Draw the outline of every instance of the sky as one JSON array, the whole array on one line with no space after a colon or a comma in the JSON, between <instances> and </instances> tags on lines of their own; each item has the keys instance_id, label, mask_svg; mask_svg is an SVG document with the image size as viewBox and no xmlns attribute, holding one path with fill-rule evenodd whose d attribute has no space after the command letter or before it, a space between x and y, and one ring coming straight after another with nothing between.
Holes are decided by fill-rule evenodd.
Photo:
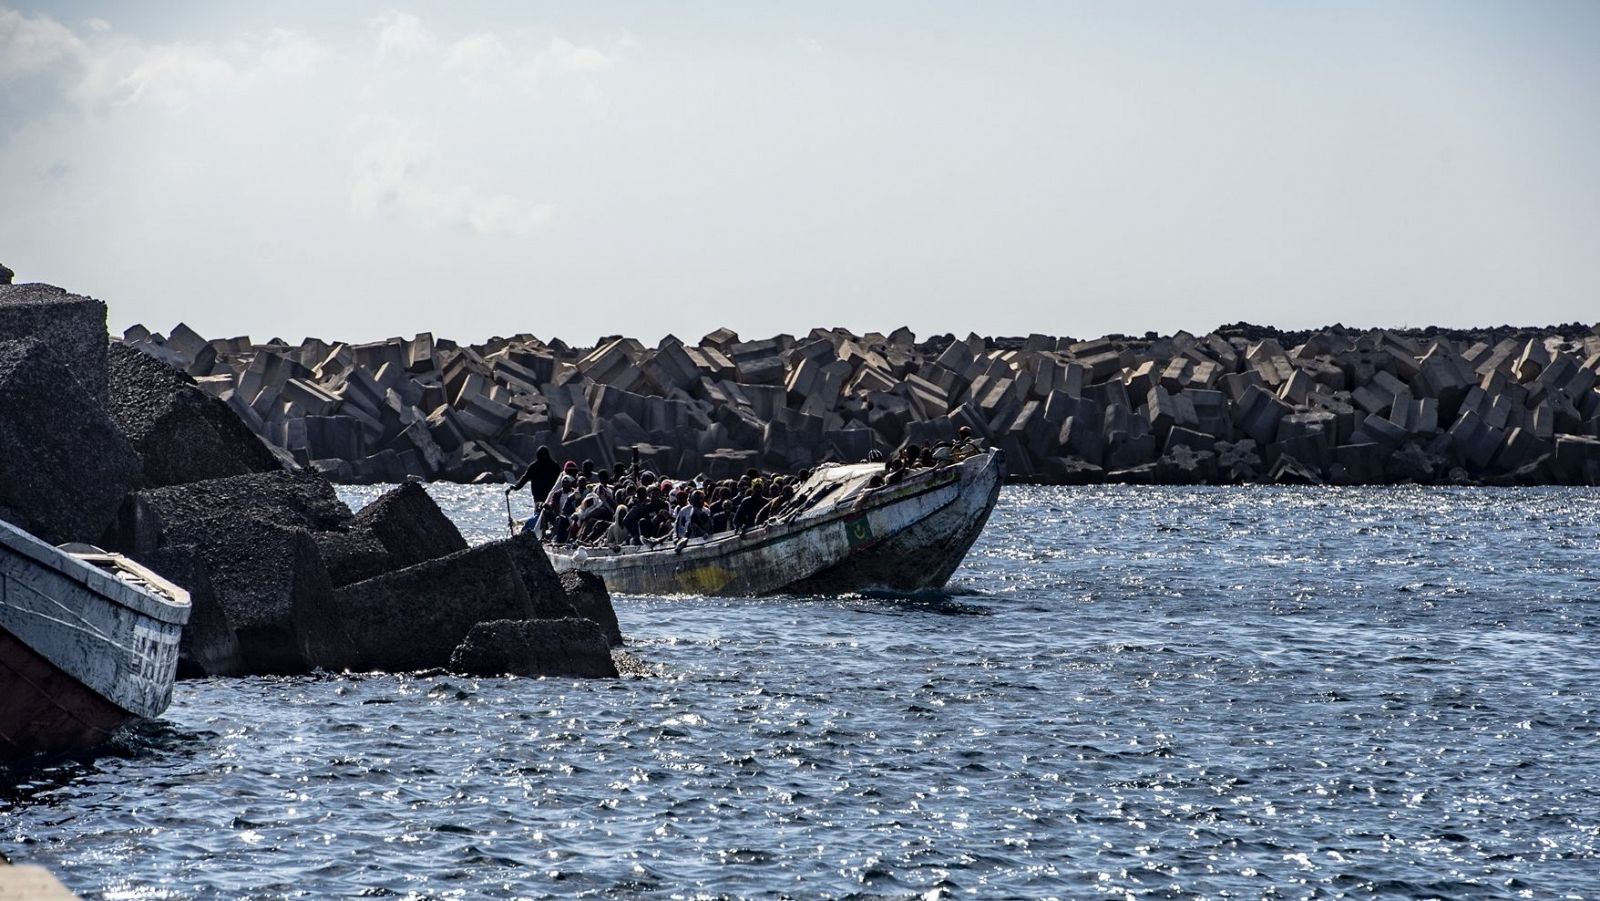
<instances>
[{"instance_id":1,"label":"sky","mask_svg":"<svg viewBox=\"0 0 1600 901\"><path fill-rule=\"evenodd\" d=\"M23 281L43 281L107 301L114 333L136 322L164 331L181 320L205 335L367 340L426 331L465 342L523 332L585 345L610 334L693 340L722 325L749 339L822 327L990 335L1202 332L1240 320L1283 327L1537 324L1600 319L1600 2L1131 2L486 3L0 2L0 258Z\"/></svg>"}]
</instances>

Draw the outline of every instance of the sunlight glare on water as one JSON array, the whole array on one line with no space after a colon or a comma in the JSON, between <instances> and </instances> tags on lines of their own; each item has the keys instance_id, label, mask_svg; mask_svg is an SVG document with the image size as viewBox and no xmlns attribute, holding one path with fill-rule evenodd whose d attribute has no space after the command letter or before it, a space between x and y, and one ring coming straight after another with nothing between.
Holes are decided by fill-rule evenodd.
<instances>
[{"instance_id":1,"label":"sunlight glare on water","mask_svg":"<svg viewBox=\"0 0 1600 901\"><path fill-rule=\"evenodd\" d=\"M26 771L0 797L5 853L50 867L86 898L319 897L361 893L407 897L1044 897L1209 895L1591 896L1600 891L1600 607L1600 502L1585 490L1008 488L985 534L943 598L616 598L630 648L658 671L653 678L585 681L374 675L183 682L164 721L141 727L115 755ZM496 487L438 486L430 489L472 542L505 534L505 498ZM348 488L344 497L356 507L381 489Z\"/></svg>"}]
</instances>

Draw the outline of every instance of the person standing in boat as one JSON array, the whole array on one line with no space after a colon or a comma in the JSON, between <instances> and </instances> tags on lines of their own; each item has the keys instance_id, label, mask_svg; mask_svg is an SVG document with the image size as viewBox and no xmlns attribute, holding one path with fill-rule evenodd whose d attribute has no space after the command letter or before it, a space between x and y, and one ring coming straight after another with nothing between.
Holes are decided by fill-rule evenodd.
<instances>
[{"instance_id":1,"label":"person standing in boat","mask_svg":"<svg viewBox=\"0 0 1600 901\"><path fill-rule=\"evenodd\" d=\"M547 446L541 445L536 452L535 460L530 463L521 477L505 491L509 495L519 490L525 485L529 485L535 504L540 505L545 501L561 474L561 468L554 460ZM537 529L537 510L530 527Z\"/></svg>"}]
</instances>

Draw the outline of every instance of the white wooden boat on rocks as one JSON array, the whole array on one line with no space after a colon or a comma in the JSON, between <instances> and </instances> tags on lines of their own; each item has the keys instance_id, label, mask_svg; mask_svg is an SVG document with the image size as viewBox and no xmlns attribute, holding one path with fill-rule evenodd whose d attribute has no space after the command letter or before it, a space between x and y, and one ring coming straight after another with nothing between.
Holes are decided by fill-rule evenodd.
<instances>
[{"instance_id":1,"label":"white wooden boat on rocks","mask_svg":"<svg viewBox=\"0 0 1600 901\"><path fill-rule=\"evenodd\" d=\"M943 467L913 470L899 483L874 487L871 479L885 471L882 463L823 466L800 485L788 512L746 533L726 532L678 547L668 543L655 547L547 547L556 571L583 570L600 576L615 593L751 596L779 593L834 594L878 590L904 593L943 588L984 527L998 497L1004 466L1004 453L994 449Z\"/></svg>"},{"instance_id":2,"label":"white wooden boat on rocks","mask_svg":"<svg viewBox=\"0 0 1600 901\"><path fill-rule=\"evenodd\" d=\"M55 547L0 520L0 758L85 748L101 744L130 719L156 717L170 705L179 653L179 641L191 609L187 592L127 558L85 545Z\"/></svg>"}]
</instances>

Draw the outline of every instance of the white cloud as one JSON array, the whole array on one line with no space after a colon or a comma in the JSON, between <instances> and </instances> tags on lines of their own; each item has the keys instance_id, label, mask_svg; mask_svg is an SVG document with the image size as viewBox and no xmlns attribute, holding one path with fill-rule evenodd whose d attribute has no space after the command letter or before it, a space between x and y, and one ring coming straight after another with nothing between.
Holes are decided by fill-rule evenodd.
<instances>
[{"instance_id":1,"label":"white cloud","mask_svg":"<svg viewBox=\"0 0 1600 901\"><path fill-rule=\"evenodd\" d=\"M590 73L607 71L613 66L615 58L592 46L581 46L560 37L551 38L548 51L554 66L560 72L583 72Z\"/></svg>"},{"instance_id":2,"label":"white cloud","mask_svg":"<svg viewBox=\"0 0 1600 901\"><path fill-rule=\"evenodd\" d=\"M548 226L554 214L553 205L527 203L506 193L483 193L462 185L440 186L434 179L440 154L436 143L424 137L416 123L373 122L358 130L369 132L357 152L351 191L351 209L363 219L397 221L426 228L467 228L479 234L524 236Z\"/></svg>"},{"instance_id":3,"label":"white cloud","mask_svg":"<svg viewBox=\"0 0 1600 901\"><path fill-rule=\"evenodd\" d=\"M84 50L82 43L71 30L46 16L28 17L14 10L0 9L0 79L38 72L79 58Z\"/></svg>"},{"instance_id":4,"label":"white cloud","mask_svg":"<svg viewBox=\"0 0 1600 901\"><path fill-rule=\"evenodd\" d=\"M795 41L797 47L804 53L815 56L819 56L825 54L825 49L821 42L815 39L809 38L800 38Z\"/></svg>"},{"instance_id":5,"label":"white cloud","mask_svg":"<svg viewBox=\"0 0 1600 901\"><path fill-rule=\"evenodd\" d=\"M383 61L391 57L401 57L411 55L424 55L433 53L437 47L437 40L417 16L405 13L391 12L370 21L377 30L376 46L379 60Z\"/></svg>"},{"instance_id":6,"label":"white cloud","mask_svg":"<svg viewBox=\"0 0 1600 901\"><path fill-rule=\"evenodd\" d=\"M114 32L106 20L90 19L81 34L46 16L31 17L0 8L0 82L50 75L48 95L36 94L18 116L43 117L65 103L98 113L119 105L150 105L180 112L198 98L257 86L274 80L302 78L312 74L328 55L327 48L310 37L281 29L224 42L178 42L154 45Z\"/></svg>"},{"instance_id":7,"label":"white cloud","mask_svg":"<svg viewBox=\"0 0 1600 901\"><path fill-rule=\"evenodd\" d=\"M239 83L240 75L231 63L205 46L186 44L171 44L150 48L142 53L137 63L116 85L116 101L125 104L149 103L173 110L183 110L195 97L229 90Z\"/></svg>"},{"instance_id":8,"label":"white cloud","mask_svg":"<svg viewBox=\"0 0 1600 901\"><path fill-rule=\"evenodd\" d=\"M495 34L486 32L467 36L451 44L444 61L444 69L476 73L502 66L512 56L504 42Z\"/></svg>"},{"instance_id":9,"label":"white cloud","mask_svg":"<svg viewBox=\"0 0 1600 901\"><path fill-rule=\"evenodd\" d=\"M288 78L298 78L311 75L330 55L329 49L321 43L307 36L281 29L275 29L259 42L257 53L260 64L259 71L264 76Z\"/></svg>"}]
</instances>

